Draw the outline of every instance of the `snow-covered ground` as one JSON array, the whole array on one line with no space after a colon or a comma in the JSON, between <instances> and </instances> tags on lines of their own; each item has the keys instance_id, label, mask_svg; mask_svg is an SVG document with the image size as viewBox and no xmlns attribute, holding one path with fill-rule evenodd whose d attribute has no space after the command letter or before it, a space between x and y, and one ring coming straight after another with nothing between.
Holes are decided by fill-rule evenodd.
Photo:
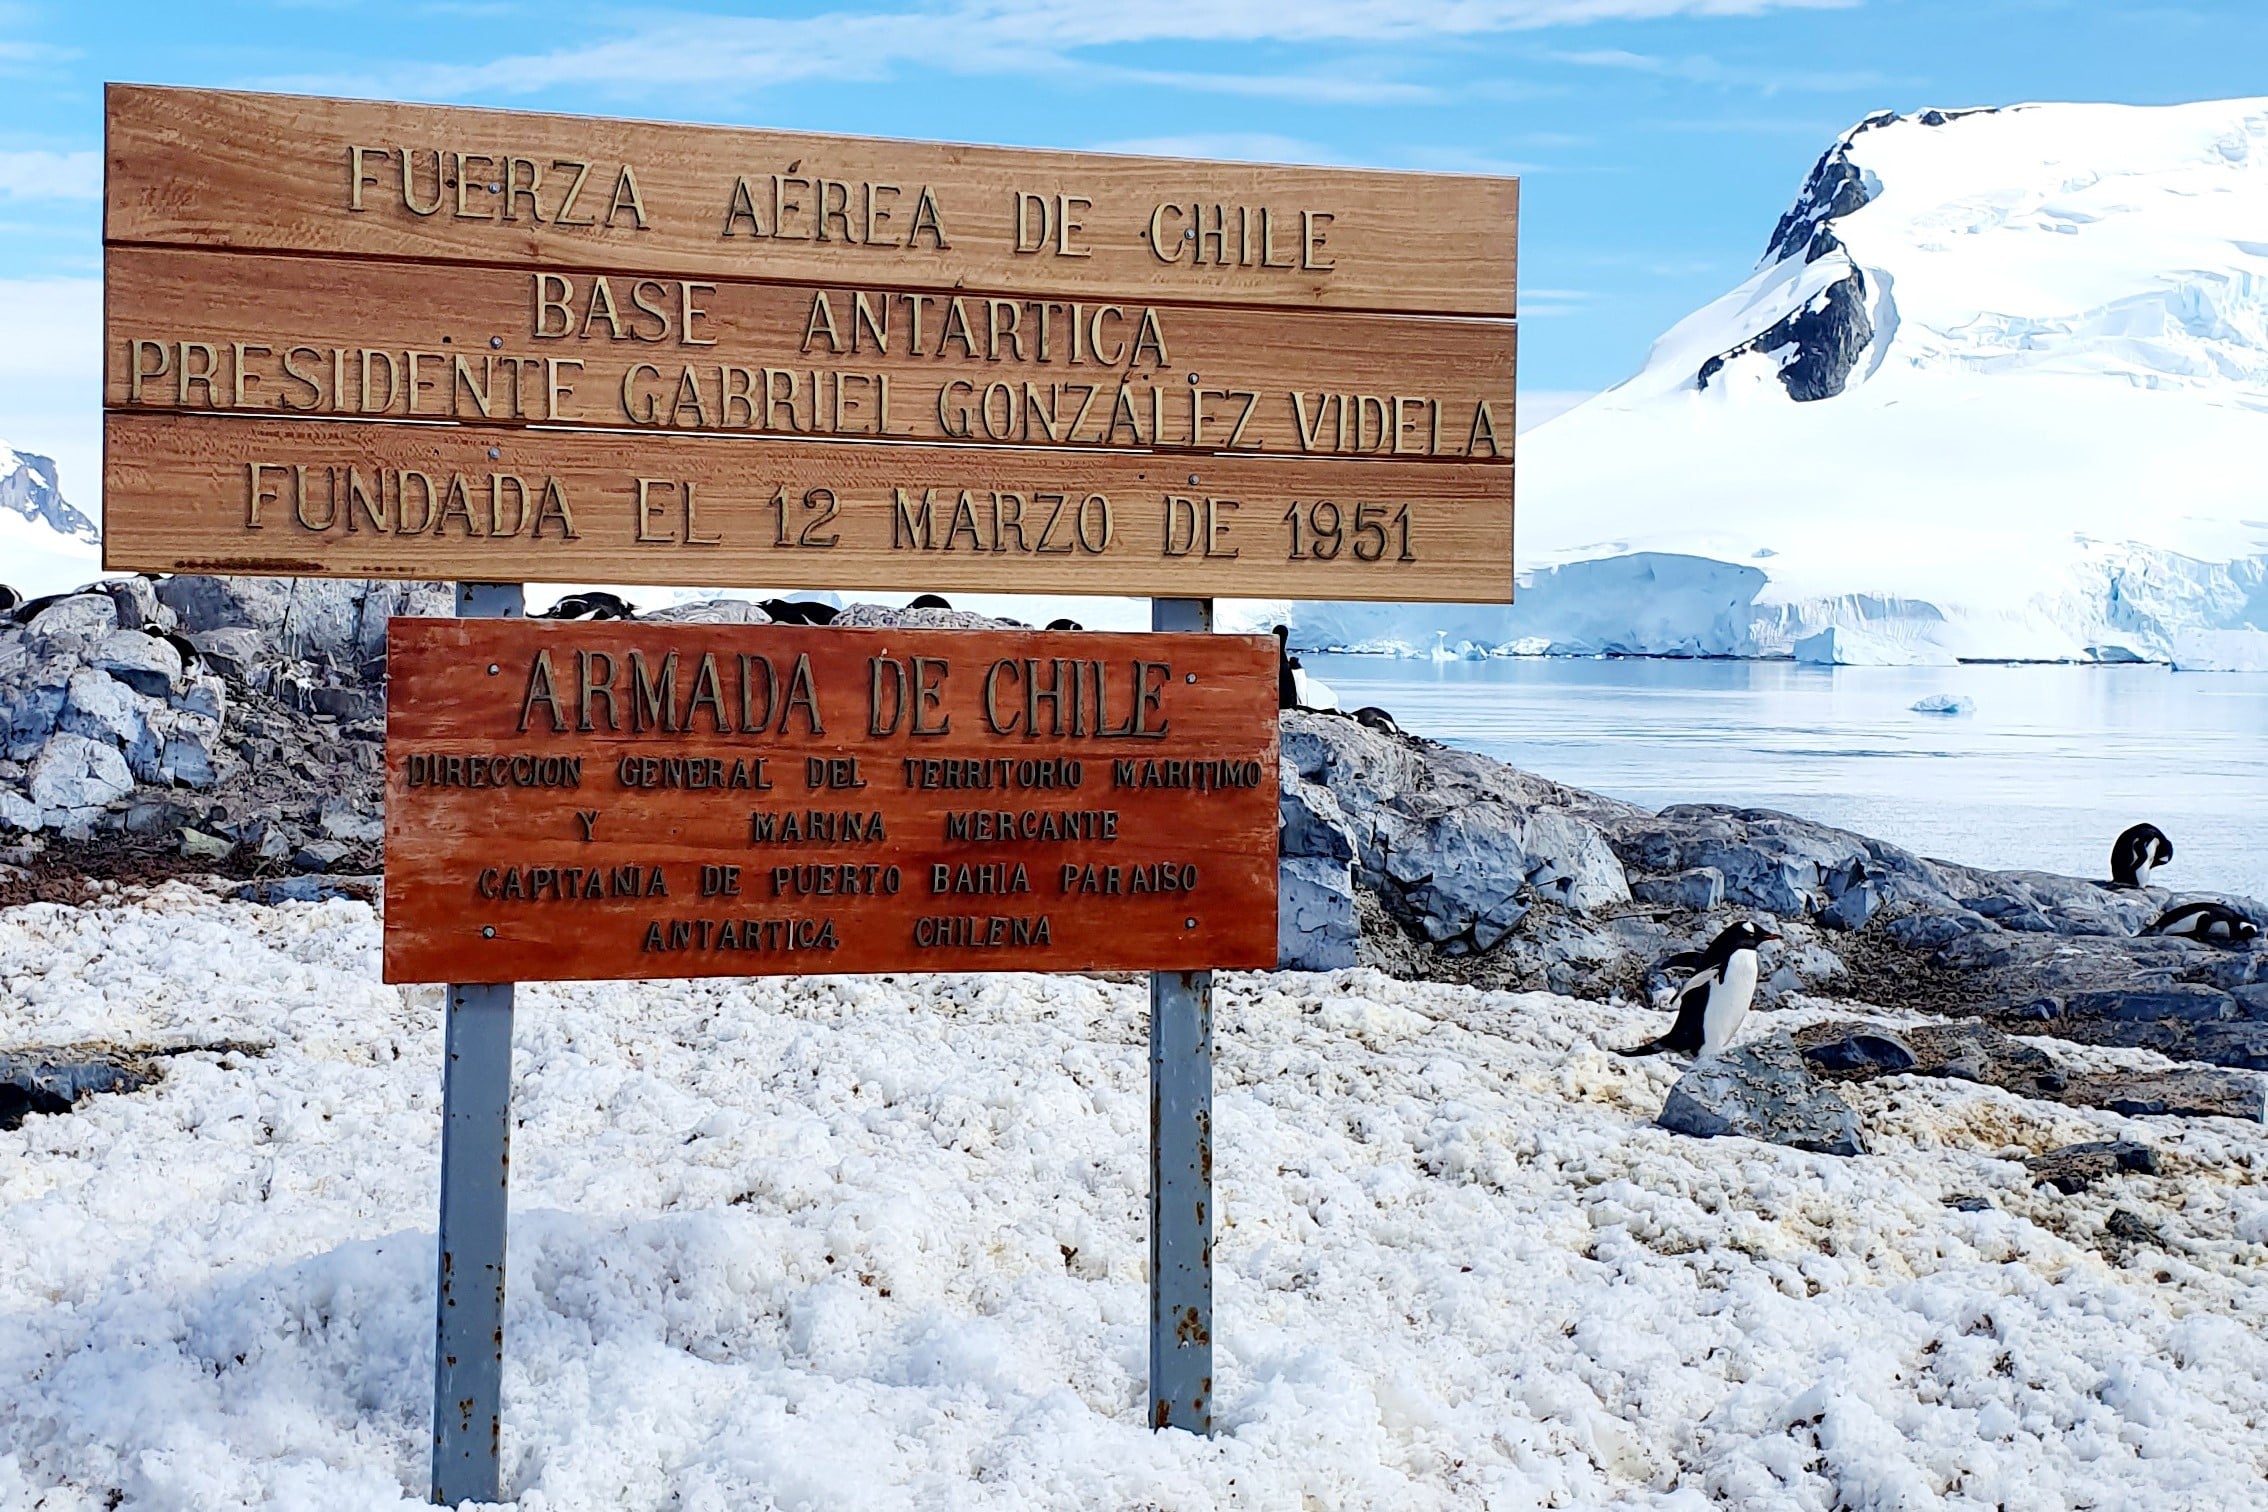
<instances>
[{"instance_id":1,"label":"snow-covered ground","mask_svg":"<svg viewBox=\"0 0 2268 1512\"><path fill-rule=\"evenodd\" d=\"M1901 1080L1854 1089L1875 1154L1851 1160L1671 1136L1649 1124L1676 1068L1606 1054L1651 1026L1649 1012L1345 975L1226 978L1219 1008L1219 1439L1143 1428L1146 1070L1141 989L1078 977L864 978L525 988L519 1024L505 1453L520 1508L880 1508L2245 1507L2268 1475L2268 1138L2259 1127L2131 1119L2025 1102L1991 1089ZM0 1137L0 1509L407 1507L421 1502L430 1373L439 1045L435 996L380 986L373 912L352 902L259 909L175 886L99 908L25 907L0 914L0 1042L256 1043L264 1050L179 1055L162 1083ZM2033 1190L2011 1156L2116 1133L2159 1147L2166 1175L2122 1177L2078 1198ZM2114 1202L2163 1227L2173 1247L2114 1264L2099 1241Z\"/></svg>"}]
</instances>

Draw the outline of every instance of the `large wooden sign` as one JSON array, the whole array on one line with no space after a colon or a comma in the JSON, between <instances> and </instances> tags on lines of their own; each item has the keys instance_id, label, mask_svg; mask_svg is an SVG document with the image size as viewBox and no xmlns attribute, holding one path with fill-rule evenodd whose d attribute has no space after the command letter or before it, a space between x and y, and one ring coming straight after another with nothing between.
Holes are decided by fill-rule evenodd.
<instances>
[{"instance_id":1,"label":"large wooden sign","mask_svg":"<svg viewBox=\"0 0 2268 1512\"><path fill-rule=\"evenodd\" d=\"M1508 180L1152 160L117 85L109 91L106 197L106 564L116 569L1208 596L1503 601L1511 592L1516 183Z\"/></svg>"},{"instance_id":2,"label":"large wooden sign","mask_svg":"<svg viewBox=\"0 0 2268 1512\"><path fill-rule=\"evenodd\" d=\"M1277 959L1275 642L1255 637L399 619L389 625L384 974L386 981L490 981L915 971L1272 967Z\"/></svg>"}]
</instances>

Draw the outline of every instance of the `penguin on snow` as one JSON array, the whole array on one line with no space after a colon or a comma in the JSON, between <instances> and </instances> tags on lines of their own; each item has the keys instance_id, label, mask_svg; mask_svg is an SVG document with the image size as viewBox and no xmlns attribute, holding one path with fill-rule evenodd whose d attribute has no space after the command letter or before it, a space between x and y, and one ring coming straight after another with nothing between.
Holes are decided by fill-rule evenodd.
<instances>
[{"instance_id":1,"label":"penguin on snow","mask_svg":"<svg viewBox=\"0 0 2268 1512\"><path fill-rule=\"evenodd\" d=\"M1699 956L1694 974L1674 995L1676 1018L1668 1033L1633 1048L1615 1050L1620 1056L1641 1057L1672 1051L1707 1058L1721 1053L1733 1040L1751 1004L1760 978L1760 946L1781 936L1744 919L1723 930Z\"/></svg>"},{"instance_id":2,"label":"penguin on snow","mask_svg":"<svg viewBox=\"0 0 2268 1512\"><path fill-rule=\"evenodd\" d=\"M2150 872L2174 860L2174 848L2169 838L2153 824L2144 823L2133 826L2121 833L2114 844L2112 855L2112 878L2114 885L2124 888L2140 888L2148 885Z\"/></svg>"},{"instance_id":3,"label":"penguin on snow","mask_svg":"<svg viewBox=\"0 0 2268 1512\"><path fill-rule=\"evenodd\" d=\"M2246 945L2260 938L2260 927L2252 920L2229 906L2216 901L2200 901L2181 905L2165 912L2143 930L2143 934L2192 938L2216 944Z\"/></svg>"}]
</instances>

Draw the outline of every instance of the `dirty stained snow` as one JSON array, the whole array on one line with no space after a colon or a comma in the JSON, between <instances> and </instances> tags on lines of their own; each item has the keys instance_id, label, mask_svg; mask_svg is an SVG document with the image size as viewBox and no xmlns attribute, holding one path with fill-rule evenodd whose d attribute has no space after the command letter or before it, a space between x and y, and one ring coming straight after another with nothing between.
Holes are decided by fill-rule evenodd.
<instances>
[{"instance_id":1,"label":"dirty stained snow","mask_svg":"<svg viewBox=\"0 0 2268 1512\"><path fill-rule=\"evenodd\" d=\"M1218 1439L1145 1430L1145 996L1133 982L1006 976L526 987L519 1022L504 1453L520 1508L908 1508L2155 1507L2256 1505L2268 1464L2268 1205L2258 1127L2129 1119L1908 1078L1852 1089L1875 1154L1845 1161L1734 1141L1688 1142L1650 1126L1676 1067L1605 1054L1652 1027L1648 1011L1348 975L1225 978L1218 1010ZM263 1044L172 1058L162 1083L0 1136L0 1509L392 1507L421 1505L430 1371L439 1048L437 996L378 984L375 916L354 902L260 909L174 885L138 901L0 912L0 1043ZM2118 1177L2076 1198L2031 1189L2016 1156L2114 1134L2151 1142L2165 1174ZM2131 1251L2103 1233L2113 1206L2132 1208L2167 1237Z\"/></svg>"}]
</instances>

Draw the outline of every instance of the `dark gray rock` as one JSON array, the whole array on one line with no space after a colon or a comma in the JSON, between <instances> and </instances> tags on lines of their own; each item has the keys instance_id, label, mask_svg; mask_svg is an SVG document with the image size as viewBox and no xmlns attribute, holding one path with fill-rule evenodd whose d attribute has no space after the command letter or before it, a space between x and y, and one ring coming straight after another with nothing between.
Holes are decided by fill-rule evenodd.
<instances>
[{"instance_id":1,"label":"dark gray rock","mask_svg":"<svg viewBox=\"0 0 2268 1512\"><path fill-rule=\"evenodd\" d=\"M2105 1221L2105 1235L2121 1248L2149 1247L2163 1250L2169 1248L2166 1238L2158 1227L2130 1209L2116 1207Z\"/></svg>"},{"instance_id":2,"label":"dark gray rock","mask_svg":"<svg viewBox=\"0 0 2268 1512\"><path fill-rule=\"evenodd\" d=\"M2256 1073L2232 1068L2190 1068L2161 1071L2125 1071L2095 1074L2073 1074L2062 1100L2077 1105L2100 1107L2129 1116L2231 1117L2259 1124L2268 1118L2268 1080Z\"/></svg>"},{"instance_id":3,"label":"dark gray rock","mask_svg":"<svg viewBox=\"0 0 2268 1512\"><path fill-rule=\"evenodd\" d=\"M1355 857L1355 846L1344 814L1329 788L1302 779L1290 761L1280 762L1280 855L1348 863Z\"/></svg>"},{"instance_id":4,"label":"dark gray rock","mask_svg":"<svg viewBox=\"0 0 2268 1512\"><path fill-rule=\"evenodd\" d=\"M1312 856L1285 857L1279 864L1279 969L1321 971L1344 969L1358 964L1359 929L1355 893L1348 862Z\"/></svg>"},{"instance_id":5,"label":"dark gray rock","mask_svg":"<svg viewBox=\"0 0 2268 1512\"><path fill-rule=\"evenodd\" d=\"M1796 1031L1793 1038L1813 1070L1838 1080L1866 1080L1885 1075L1912 1074L1971 1081L2071 1106L2102 1108L2132 1116L2227 1116L2260 1123L2268 1112L2268 1080L2247 1070L2192 1067L2172 1070L2087 1073L2071 1070L2038 1043L2008 1035L1992 1025L1971 1019L1895 1027L1856 1021L1825 1021Z\"/></svg>"},{"instance_id":6,"label":"dark gray rock","mask_svg":"<svg viewBox=\"0 0 2268 1512\"><path fill-rule=\"evenodd\" d=\"M146 697L162 700L170 696L181 683L184 671L180 653L169 640L134 629L121 629L103 638L94 649L91 664Z\"/></svg>"},{"instance_id":7,"label":"dark gray rock","mask_svg":"<svg viewBox=\"0 0 2268 1512\"><path fill-rule=\"evenodd\" d=\"M1808 1042L1799 1036L1797 1042L1806 1060L1816 1070L1826 1074L1861 1079L1910 1071L1918 1064L1919 1057L1903 1037L1885 1027L1827 1026L1838 1031L1834 1037Z\"/></svg>"},{"instance_id":8,"label":"dark gray rock","mask_svg":"<svg viewBox=\"0 0 2268 1512\"><path fill-rule=\"evenodd\" d=\"M2061 1147L2024 1161L2037 1183L2051 1186L2068 1195L2077 1193L2099 1180L2122 1172L2158 1176L2161 1168L2156 1151L2130 1139L2090 1142Z\"/></svg>"},{"instance_id":9,"label":"dark gray rock","mask_svg":"<svg viewBox=\"0 0 2268 1512\"><path fill-rule=\"evenodd\" d=\"M291 863L295 869L304 872L321 872L333 870L351 853L353 847L341 841L326 839L313 839L305 842L292 854Z\"/></svg>"},{"instance_id":10,"label":"dark gray rock","mask_svg":"<svg viewBox=\"0 0 2268 1512\"><path fill-rule=\"evenodd\" d=\"M84 1096L135 1091L154 1078L155 1070L136 1057L111 1052L33 1047L0 1051L0 1131L18 1130L27 1116L34 1114L54 1115L69 1112Z\"/></svg>"},{"instance_id":11,"label":"dark gray rock","mask_svg":"<svg viewBox=\"0 0 2268 1512\"><path fill-rule=\"evenodd\" d=\"M1333 815L1308 790L1327 790L1356 861L1356 877L1382 904L1383 915L1449 959L1488 951L1502 943L1538 903L1585 913L1627 902L1629 896L1621 865L1596 820L1635 815L1640 811L1539 780L1481 757L1363 726L1348 717L1292 710L1281 719L1282 754L1291 775L1283 822L1288 853L1330 854Z\"/></svg>"},{"instance_id":12,"label":"dark gray rock","mask_svg":"<svg viewBox=\"0 0 2268 1512\"><path fill-rule=\"evenodd\" d=\"M1840 1096L1812 1076L1794 1045L1782 1037L1732 1049L1718 1058L1697 1063L1673 1087L1658 1120L1662 1127L1697 1137L1742 1136L1816 1152L1847 1156L1863 1153L1856 1114Z\"/></svg>"},{"instance_id":13,"label":"dark gray rock","mask_svg":"<svg viewBox=\"0 0 2268 1512\"><path fill-rule=\"evenodd\" d=\"M2195 1023L2223 1021L2239 1017L2236 1001L2230 994L2209 987L2183 984L2153 989L2130 989L2073 993L2063 998L2061 1017L2068 1021L2175 1022Z\"/></svg>"},{"instance_id":14,"label":"dark gray rock","mask_svg":"<svg viewBox=\"0 0 2268 1512\"><path fill-rule=\"evenodd\" d=\"M1649 877L1631 884L1631 896L1638 902L1697 911L1706 911L1718 907L1725 899L1726 889L1724 875L1715 868L1703 866L1682 870L1663 876Z\"/></svg>"}]
</instances>

